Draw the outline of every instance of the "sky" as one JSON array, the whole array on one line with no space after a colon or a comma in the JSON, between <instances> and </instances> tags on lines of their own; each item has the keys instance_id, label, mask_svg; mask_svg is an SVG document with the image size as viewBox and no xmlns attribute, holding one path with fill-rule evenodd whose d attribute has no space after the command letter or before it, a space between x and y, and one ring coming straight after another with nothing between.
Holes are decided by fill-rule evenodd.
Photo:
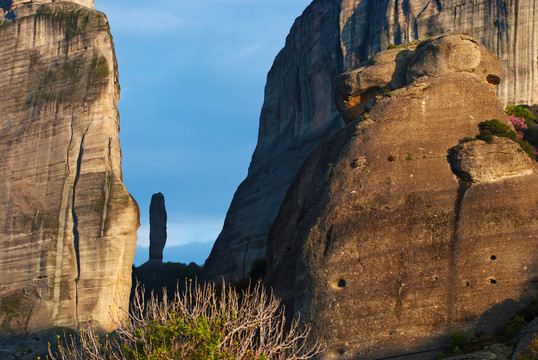
<instances>
[{"instance_id":1,"label":"sky","mask_svg":"<svg viewBox=\"0 0 538 360\"><path fill-rule=\"evenodd\" d=\"M141 265L149 257L149 206L152 194L159 192L164 193L168 219L168 237L163 261L203 264L222 228L225 216L235 191L245 177L256 143L266 77L275 57L285 44L285 39L294 21L312 0L154 0L150 2L137 0L96 0L95 8L107 14L114 39L122 91L119 105L124 184L139 204L141 215L135 265Z\"/></svg>"}]
</instances>

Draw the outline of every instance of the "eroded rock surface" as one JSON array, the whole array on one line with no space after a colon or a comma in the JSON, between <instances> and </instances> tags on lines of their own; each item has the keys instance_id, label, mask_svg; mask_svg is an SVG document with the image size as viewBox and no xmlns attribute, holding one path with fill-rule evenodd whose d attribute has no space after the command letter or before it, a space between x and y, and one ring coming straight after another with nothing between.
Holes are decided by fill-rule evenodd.
<instances>
[{"instance_id":1,"label":"eroded rock surface","mask_svg":"<svg viewBox=\"0 0 538 360\"><path fill-rule=\"evenodd\" d=\"M456 1L404 0L315 0L295 22L286 41L286 45L277 57L268 76L264 104L261 112L258 142L247 177L238 189L228 212L224 227L205 266L206 273L218 280L222 276L236 278L247 274L253 261L264 256L267 235L293 177L302 162L318 144L345 126L334 106L332 83L341 73L354 69L391 44L400 44L445 33L470 35L495 54L500 60L503 81L497 91L502 104L538 104L538 38L535 34L538 18L534 0L505 1L469 0Z\"/></svg>"},{"instance_id":2,"label":"eroded rock surface","mask_svg":"<svg viewBox=\"0 0 538 360\"><path fill-rule=\"evenodd\" d=\"M93 0L37 0L8 0L10 1L5 1L6 4L10 4L10 10L13 10L19 6L26 4L31 5L41 4L55 2L60 2L62 1L67 2L71 2L76 3L80 5L88 7L93 9L95 5L95 1Z\"/></svg>"},{"instance_id":3,"label":"eroded rock surface","mask_svg":"<svg viewBox=\"0 0 538 360\"><path fill-rule=\"evenodd\" d=\"M456 148L451 156L451 162L456 173L463 179L467 181L478 182L496 181L507 177L525 175L532 173L536 163L525 153L517 143L509 139L496 137L491 145L481 140L477 140L466 142Z\"/></svg>"},{"instance_id":4,"label":"eroded rock surface","mask_svg":"<svg viewBox=\"0 0 538 360\"><path fill-rule=\"evenodd\" d=\"M314 337L320 337L328 345L323 359L374 359L440 348L447 344L451 330L492 333L533 298L538 286L538 171L536 164L518 167L519 155L526 156L500 138L492 144L468 143L484 156L479 173L497 173L496 181L465 183L455 176L446 153L464 138L477 135L479 122L494 119L510 124L492 86L484 77L455 70L434 72L435 76L423 77L387 96L378 97L366 121L356 120L316 148L301 167L288 192L270 233L266 258L268 267L267 281L284 300L290 313L300 312L301 318L313 326ZM436 359L437 352L409 355L409 359ZM496 153L502 149L510 159Z\"/></svg>"},{"instance_id":5,"label":"eroded rock surface","mask_svg":"<svg viewBox=\"0 0 538 360\"><path fill-rule=\"evenodd\" d=\"M92 322L98 329L111 330L119 316L124 316L119 307L127 307L131 284L131 268L134 256L139 219L138 206L122 183L118 112L119 88L117 68L112 39L106 17L100 12L69 2L18 6L8 17L15 20L0 24L0 111L2 118L0 130L0 275L0 334L18 334L56 327L76 328L81 322Z\"/></svg>"}]
</instances>

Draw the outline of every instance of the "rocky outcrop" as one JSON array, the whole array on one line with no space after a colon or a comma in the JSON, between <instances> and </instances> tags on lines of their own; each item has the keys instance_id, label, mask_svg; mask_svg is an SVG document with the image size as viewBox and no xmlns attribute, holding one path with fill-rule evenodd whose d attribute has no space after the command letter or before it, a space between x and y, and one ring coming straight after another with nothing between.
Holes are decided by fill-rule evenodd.
<instances>
[{"instance_id":1,"label":"rocky outcrop","mask_svg":"<svg viewBox=\"0 0 538 360\"><path fill-rule=\"evenodd\" d=\"M10 9L13 10L19 6L26 4L31 5L41 4L55 2L60 2L62 1L67 2L71 2L76 3L83 6L88 7L93 9L95 7L95 3L94 0L40 0L10 0L11 4Z\"/></svg>"},{"instance_id":2,"label":"rocky outcrop","mask_svg":"<svg viewBox=\"0 0 538 360\"><path fill-rule=\"evenodd\" d=\"M344 126L334 105L331 85L340 73L354 69L390 44L399 44L444 33L462 33L473 37L488 48L500 59L503 81L497 92L502 104L538 104L538 38L534 35L538 17L535 0L501 1L473 0L452 1L408 0L315 0L295 22L286 41L286 45L277 57L268 76L260 122L258 141L246 179L238 188L228 212L224 227L205 266L208 275L218 278L222 275L234 278L246 275L254 259L264 256L267 235L291 181L298 168L314 147Z\"/></svg>"},{"instance_id":3,"label":"rocky outcrop","mask_svg":"<svg viewBox=\"0 0 538 360\"><path fill-rule=\"evenodd\" d=\"M466 72L495 86L500 84L502 73L498 62L493 53L470 37L463 35L454 36L448 35L440 35L422 42L417 49L416 44L412 44L381 52L375 55L370 61L371 65L354 69L339 76L335 82L335 104L346 123L356 120L360 114L369 110L368 103L374 100L376 96L383 94L390 95L390 91L412 83L424 76L435 76L451 73Z\"/></svg>"},{"instance_id":4,"label":"rocky outcrop","mask_svg":"<svg viewBox=\"0 0 538 360\"><path fill-rule=\"evenodd\" d=\"M513 347L501 344L493 344L492 346L488 347L481 351L476 352L462 355L447 357L444 359L449 360L487 360L492 359L505 360L510 359L514 349Z\"/></svg>"},{"instance_id":5,"label":"rocky outcrop","mask_svg":"<svg viewBox=\"0 0 538 360\"><path fill-rule=\"evenodd\" d=\"M22 5L27 4L28 6L56 2L71 2L76 3L83 6L88 7L93 9L95 6L95 0L0 0L0 10L11 11Z\"/></svg>"},{"instance_id":6,"label":"rocky outcrop","mask_svg":"<svg viewBox=\"0 0 538 360\"><path fill-rule=\"evenodd\" d=\"M515 166L507 170L509 158L528 164L517 156L528 156L500 138L489 144L475 143L468 146L477 150L466 155L482 154L478 174L499 174L477 183L464 182L455 175L446 153L466 137L477 135L479 122L496 118L508 125L508 120L495 93L495 87L484 77L454 69L422 77L386 96L377 96L366 121L356 120L317 147L301 167L288 192L270 233L267 252L268 282L285 301L290 313L301 312L301 318L313 326L314 337L320 337L328 345L324 359L373 359L441 348L446 345L451 330L492 333L533 298L537 290L538 264L538 170L536 163L523 167ZM455 48L466 53L467 39L454 36ZM406 357L412 359L435 359L437 354L433 351ZM416 70L410 61L406 74ZM485 73L494 73L494 67L485 69ZM425 44L418 44L417 54Z\"/></svg>"},{"instance_id":7,"label":"rocky outcrop","mask_svg":"<svg viewBox=\"0 0 538 360\"><path fill-rule=\"evenodd\" d=\"M118 112L119 88L117 67L112 39L105 14L67 1L45 4L31 4L17 7L0 26L0 112L2 116L0 127L0 250L0 334L18 334L56 327L76 328L80 323L90 322L102 330L110 330L119 316L123 316L119 306L127 307L131 284L131 268L134 256L139 220L138 206L122 183Z\"/></svg>"},{"instance_id":8,"label":"rocky outcrop","mask_svg":"<svg viewBox=\"0 0 538 360\"><path fill-rule=\"evenodd\" d=\"M160 260L162 263L163 255L163 251L166 243L167 235L167 230L166 226L167 222L167 214L166 212L164 195L161 193L157 193L152 196L149 213L150 215L150 260Z\"/></svg>"},{"instance_id":9,"label":"rocky outcrop","mask_svg":"<svg viewBox=\"0 0 538 360\"><path fill-rule=\"evenodd\" d=\"M516 142L506 138L495 138L493 142L489 144L481 140L477 140L466 142L460 146L456 147L450 156L452 165L456 174L466 181L479 182L496 181L507 177L514 176L527 175L532 173L536 163L524 152Z\"/></svg>"}]
</instances>

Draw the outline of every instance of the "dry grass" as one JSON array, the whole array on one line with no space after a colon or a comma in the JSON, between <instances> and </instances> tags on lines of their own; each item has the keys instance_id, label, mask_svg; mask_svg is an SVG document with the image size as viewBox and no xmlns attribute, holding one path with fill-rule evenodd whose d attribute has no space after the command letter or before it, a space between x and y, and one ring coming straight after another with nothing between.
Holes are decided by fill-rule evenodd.
<instances>
[{"instance_id":1,"label":"dry grass","mask_svg":"<svg viewBox=\"0 0 538 360\"><path fill-rule=\"evenodd\" d=\"M238 359L258 360L311 359L322 352L322 347L318 341L308 341L310 330L308 326L300 326L296 319L288 327L280 300L266 290L260 282L239 295L232 286L225 284L217 289L213 283L201 285L189 281L183 294L177 291L173 300L168 299L165 291L161 301L152 295L146 302L143 296L143 290L137 287L137 293L127 320L117 325L117 330L112 334L100 336L90 329L82 327L77 337L69 336L60 342L55 352L49 347L49 354L52 360L105 359L131 360L200 359Z\"/></svg>"}]
</instances>

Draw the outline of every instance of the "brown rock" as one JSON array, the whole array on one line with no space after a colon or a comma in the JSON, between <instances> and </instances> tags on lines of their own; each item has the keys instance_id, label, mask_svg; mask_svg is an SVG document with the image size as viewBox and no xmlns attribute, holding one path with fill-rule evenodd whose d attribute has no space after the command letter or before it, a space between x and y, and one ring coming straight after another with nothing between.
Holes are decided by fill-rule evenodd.
<instances>
[{"instance_id":1,"label":"brown rock","mask_svg":"<svg viewBox=\"0 0 538 360\"><path fill-rule=\"evenodd\" d=\"M62 1L67 2L71 2L76 3L83 6L88 7L93 9L95 6L95 1L93 0L11 0L11 10L13 10L19 6L26 4L31 5L42 4Z\"/></svg>"},{"instance_id":2,"label":"brown rock","mask_svg":"<svg viewBox=\"0 0 538 360\"><path fill-rule=\"evenodd\" d=\"M420 83L394 91L392 97L380 98L370 113L371 125L360 128L355 121L315 149L302 166L292 184L270 233L267 252L268 282L285 300L289 313L301 312L301 318L312 325L314 334L328 344L324 359L372 359L439 348L447 344L451 330L493 332L533 298L538 286L534 279L538 276L538 172L536 168L526 175L506 177L498 181L466 184L455 176L447 159L447 151L464 138L477 134L479 122L496 118L509 123L491 85L469 73L457 72L422 79ZM410 359L436 359L437 351L406 357ZM356 159L365 159L365 167L352 167Z\"/></svg>"},{"instance_id":3,"label":"brown rock","mask_svg":"<svg viewBox=\"0 0 538 360\"><path fill-rule=\"evenodd\" d=\"M52 4L21 6L14 10L15 22L0 25L0 112L2 116L0 127L0 250L0 308L7 311L0 311L0 335L34 332L53 327L76 328L81 322L90 322L102 330L112 330L115 320L124 315L119 306L127 308L131 284L131 270L135 249L139 216L137 204L127 191L122 181L118 110L119 86L114 47L105 14L68 2Z\"/></svg>"},{"instance_id":4,"label":"brown rock","mask_svg":"<svg viewBox=\"0 0 538 360\"><path fill-rule=\"evenodd\" d=\"M517 143L509 139L496 137L491 145L481 140L476 140L464 143L456 148L451 156L451 163L456 173L464 179L475 182L481 182L496 181L507 177L524 175L528 175L532 173L536 163L523 151Z\"/></svg>"},{"instance_id":5,"label":"brown rock","mask_svg":"<svg viewBox=\"0 0 538 360\"><path fill-rule=\"evenodd\" d=\"M501 78L501 69L498 61L490 51L470 37L461 35L441 35L415 45L404 46L378 53L372 58L370 66L362 67L345 73L338 77L334 84L335 102L337 107L346 123L356 120L365 110L365 104L383 94L390 96L390 91L412 83L423 76L434 76L458 72L463 72L472 74L494 86L499 85Z\"/></svg>"},{"instance_id":6,"label":"brown rock","mask_svg":"<svg viewBox=\"0 0 538 360\"><path fill-rule=\"evenodd\" d=\"M409 84L423 76L434 76L457 72L463 72L472 74L485 81L495 86L499 85L502 77L500 64L494 54L482 45L478 44L474 39L464 35L441 35L420 43L417 47L409 64L407 74L407 83Z\"/></svg>"},{"instance_id":7,"label":"brown rock","mask_svg":"<svg viewBox=\"0 0 538 360\"><path fill-rule=\"evenodd\" d=\"M341 75L336 79L334 87L334 93L336 106L341 114L343 119L346 124L356 119L365 111L364 107L367 102L388 91L400 88L406 84L406 77L408 64L414 54L410 48L414 48L414 46L406 48L399 48L381 52L374 56L370 62L371 66L362 67L345 73Z\"/></svg>"},{"instance_id":8,"label":"brown rock","mask_svg":"<svg viewBox=\"0 0 538 360\"><path fill-rule=\"evenodd\" d=\"M538 24L538 14L534 0L505 1L471 0L456 1L404 0L315 0L295 22L291 29L284 48L277 57L268 76L264 103L260 118L258 143L250 164L248 176L238 189L228 212L224 227L204 268L208 276L218 280L222 275L229 279L246 276L254 259L264 256L268 231L278 212L290 183L301 164L316 146L339 130L344 125L335 107L332 84L341 73L355 69L365 63L375 54L386 49L389 44L400 44L445 33L470 35L501 59L502 82L496 91L502 104L534 104L538 102L538 38L535 30Z\"/></svg>"}]
</instances>

